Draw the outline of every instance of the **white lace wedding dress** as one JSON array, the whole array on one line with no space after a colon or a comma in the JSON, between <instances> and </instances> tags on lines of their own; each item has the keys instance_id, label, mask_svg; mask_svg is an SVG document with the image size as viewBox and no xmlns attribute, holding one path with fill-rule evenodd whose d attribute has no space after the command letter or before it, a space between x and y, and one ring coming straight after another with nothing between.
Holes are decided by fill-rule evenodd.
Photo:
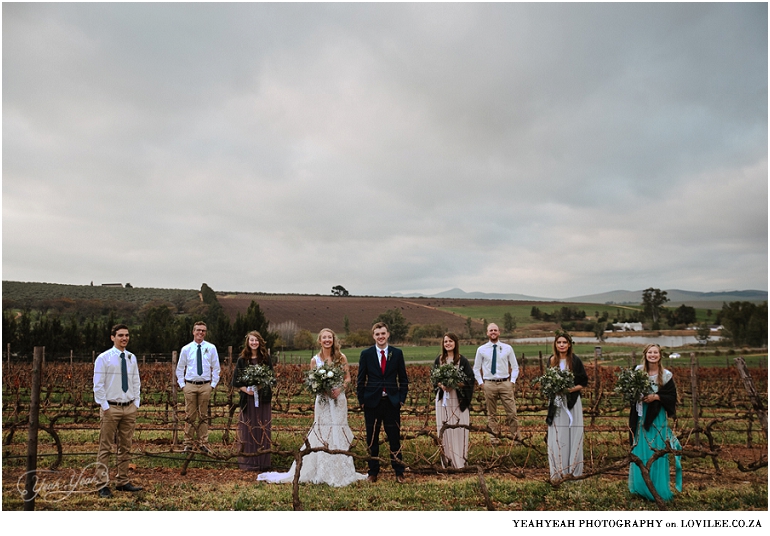
<instances>
[{"instance_id":1,"label":"white lace wedding dress","mask_svg":"<svg viewBox=\"0 0 770 536\"><path fill-rule=\"evenodd\" d=\"M348 450L353 438L352 431L348 425L346 397L344 391L335 400L325 395L317 395L315 403L315 420L307 436L310 447L325 447L331 450ZM314 452L303 457L299 481L303 483L326 484L337 487L346 486L356 481L366 479L368 475L355 472L353 457L342 454L331 454L324 452ZM287 473L272 472L258 474L258 481L273 483L292 483L295 475L296 460ZM316 369L324 364L317 354L311 362Z\"/></svg>"}]
</instances>

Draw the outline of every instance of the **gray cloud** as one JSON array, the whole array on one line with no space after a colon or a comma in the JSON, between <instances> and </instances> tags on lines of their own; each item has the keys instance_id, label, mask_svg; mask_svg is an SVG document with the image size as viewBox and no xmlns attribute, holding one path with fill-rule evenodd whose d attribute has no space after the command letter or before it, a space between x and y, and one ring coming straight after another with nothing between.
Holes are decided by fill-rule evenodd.
<instances>
[{"instance_id":1,"label":"gray cloud","mask_svg":"<svg viewBox=\"0 0 770 536\"><path fill-rule=\"evenodd\" d=\"M767 288L767 5L753 4L3 4L3 279L75 283L129 281L138 286L197 287L204 281L218 289L324 293L339 282L356 294L462 289L558 297L652 286L698 290Z\"/></svg>"}]
</instances>

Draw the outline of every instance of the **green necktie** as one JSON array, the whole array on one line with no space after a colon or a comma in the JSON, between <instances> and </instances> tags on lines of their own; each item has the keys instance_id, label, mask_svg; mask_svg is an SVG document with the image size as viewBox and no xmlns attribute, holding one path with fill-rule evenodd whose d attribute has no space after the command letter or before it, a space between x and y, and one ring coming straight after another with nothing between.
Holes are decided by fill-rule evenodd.
<instances>
[{"instance_id":1,"label":"green necktie","mask_svg":"<svg viewBox=\"0 0 770 536\"><path fill-rule=\"evenodd\" d=\"M120 353L121 362L121 374L122 388L123 392L128 392L128 377L127 364L124 351Z\"/></svg>"},{"instance_id":2,"label":"green necktie","mask_svg":"<svg viewBox=\"0 0 770 536\"><path fill-rule=\"evenodd\" d=\"M493 375L496 374L497 351L497 345L493 343L493 351L491 368L491 372Z\"/></svg>"},{"instance_id":3,"label":"green necktie","mask_svg":"<svg viewBox=\"0 0 770 536\"><path fill-rule=\"evenodd\" d=\"M198 344L197 355L197 374L198 376L202 376L203 372L202 357L201 346L202 345Z\"/></svg>"}]
</instances>

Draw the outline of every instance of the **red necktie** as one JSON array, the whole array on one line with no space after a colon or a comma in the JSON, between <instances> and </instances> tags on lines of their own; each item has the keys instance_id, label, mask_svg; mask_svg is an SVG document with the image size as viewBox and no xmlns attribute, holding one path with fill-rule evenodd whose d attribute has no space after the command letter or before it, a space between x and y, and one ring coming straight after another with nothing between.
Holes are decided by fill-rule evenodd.
<instances>
[{"instance_id":1,"label":"red necktie","mask_svg":"<svg viewBox=\"0 0 770 536\"><path fill-rule=\"evenodd\" d=\"M381 368L383 376L384 377L386 365L386 357L384 351L385 350L381 350ZM386 391L384 387L383 390L383 397L386 393Z\"/></svg>"}]
</instances>

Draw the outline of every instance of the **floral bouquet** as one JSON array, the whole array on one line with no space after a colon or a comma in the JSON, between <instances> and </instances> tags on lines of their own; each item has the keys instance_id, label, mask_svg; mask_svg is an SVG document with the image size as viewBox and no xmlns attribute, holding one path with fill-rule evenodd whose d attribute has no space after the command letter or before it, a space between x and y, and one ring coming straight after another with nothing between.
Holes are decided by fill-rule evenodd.
<instances>
[{"instance_id":1,"label":"floral bouquet","mask_svg":"<svg viewBox=\"0 0 770 536\"><path fill-rule=\"evenodd\" d=\"M621 369L617 374L618 377L614 391L622 396L624 402L632 406L640 402L644 396L653 392L653 388L652 383L646 371L642 369Z\"/></svg>"},{"instance_id":2,"label":"floral bouquet","mask_svg":"<svg viewBox=\"0 0 770 536\"><path fill-rule=\"evenodd\" d=\"M445 387L455 389L470 380L462 371L452 364L445 364L431 369L430 378L434 387L437 387L439 383Z\"/></svg>"},{"instance_id":3,"label":"floral bouquet","mask_svg":"<svg viewBox=\"0 0 770 536\"><path fill-rule=\"evenodd\" d=\"M570 388L575 387L573 371L567 370L562 370L556 367L549 367L542 376L537 377L532 380L532 384L540 384L540 388L543 395L549 400L555 400L558 395L566 394Z\"/></svg>"},{"instance_id":4,"label":"floral bouquet","mask_svg":"<svg viewBox=\"0 0 770 536\"><path fill-rule=\"evenodd\" d=\"M249 365L241 371L239 378L240 382L249 386L255 386L262 389L276 385L276 378L273 369L265 365Z\"/></svg>"},{"instance_id":5,"label":"floral bouquet","mask_svg":"<svg viewBox=\"0 0 770 536\"><path fill-rule=\"evenodd\" d=\"M334 365L323 364L322 366L315 369L308 370L305 374L305 380L304 385L313 395L324 394L330 394L333 388L337 388L342 386L344 382L344 372L342 368Z\"/></svg>"},{"instance_id":6,"label":"floral bouquet","mask_svg":"<svg viewBox=\"0 0 770 536\"><path fill-rule=\"evenodd\" d=\"M255 407L259 407L259 402L258 389L269 389L277 383L273 369L265 365L257 364L259 365L249 365L240 373L239 378L240 382L250 387L255 393L254 399Z\"/></svg>"},{"instance_id":7,"label":"floral bouquet","mask_svg":"<svg viewBox=\"0 0 770 536\"><path fill-rule=\"evenodd\" d=\"M434 388L438 387L438 384L442 384L446 388L456 389L470 380L462 371L452 364L444 364L432 369L430 374L430 378ZM447 406L447 397L443 396L442 406Z\"/></svg>"}]
</instances>

